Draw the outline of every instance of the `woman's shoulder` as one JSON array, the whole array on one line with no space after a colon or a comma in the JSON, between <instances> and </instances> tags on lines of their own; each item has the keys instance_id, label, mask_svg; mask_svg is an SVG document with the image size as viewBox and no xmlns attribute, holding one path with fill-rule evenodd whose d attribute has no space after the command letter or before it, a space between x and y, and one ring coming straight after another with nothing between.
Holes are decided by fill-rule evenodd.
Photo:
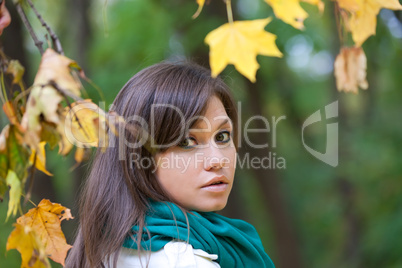
<instances>
[{"instance_id":1,"label":"woman's shoulder","mask_svg":"<svg viewBox=\"0 0 402 268\"><path fill-rule=\"evenodd\" d=\"M195 249L188 243L180 241L171 241L164 246L161 250L155 252L143 251L139 254L138 250L127 248L122 248L119 254L117 265L118 268L123 267L187 267L199 267L212 268L221 267L215 260L219 257L215 254L210 254L200 249Z\"/></svg>"}]
</instances>

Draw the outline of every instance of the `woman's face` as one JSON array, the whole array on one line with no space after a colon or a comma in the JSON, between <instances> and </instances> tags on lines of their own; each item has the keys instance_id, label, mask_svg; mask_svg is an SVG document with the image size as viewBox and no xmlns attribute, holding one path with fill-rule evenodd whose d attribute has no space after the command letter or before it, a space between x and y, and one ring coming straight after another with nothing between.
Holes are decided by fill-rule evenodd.
<instances>
[{"instance_id":1,"label":"woman's face","mask_svg":"<svg viewBox=\"0 0 402 268\"><path fill-rule=\"evenodd\" d=\"M231 121L226 112L222 103L218 98L214 96L209 100L205 115L197 118L198 119L184 140L177 146L169 148L167 151L157 154L155 158L157 164L156 175L159 182L162 186L174 200L178 204L187 209L205 212L222 210L226 205L233 183L236 163L236 150L232 138L232 128Z\"/></svg>"}]
</instances>

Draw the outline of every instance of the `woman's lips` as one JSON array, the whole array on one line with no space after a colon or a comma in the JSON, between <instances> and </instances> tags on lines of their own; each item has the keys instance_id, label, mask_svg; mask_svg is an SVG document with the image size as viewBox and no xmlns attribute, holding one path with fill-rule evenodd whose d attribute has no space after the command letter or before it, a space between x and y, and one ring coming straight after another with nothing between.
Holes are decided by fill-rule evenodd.
<instances>
[{"instance_id":1,"label":"woman's lips","mask_svg":"<svg viewBox=\"0 0 402 268\"><path fill-rule=\"evenodd\" d=\"M226 190L228 186L228 184L226 183L222 183L218 184L215 184L209 185L202 187L202 189L213 192L221 192L226 191Z\"/></svg>"}]
</instances>

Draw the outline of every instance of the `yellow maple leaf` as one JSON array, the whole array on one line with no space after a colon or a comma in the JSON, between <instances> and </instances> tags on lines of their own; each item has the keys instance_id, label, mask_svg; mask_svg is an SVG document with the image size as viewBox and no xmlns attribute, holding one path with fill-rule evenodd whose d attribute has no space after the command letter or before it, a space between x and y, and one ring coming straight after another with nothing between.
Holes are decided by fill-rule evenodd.
<instances>
[{"instance_id":1,"label":"yellow maple leaf","mask_svg":"<svg viewBox=\"0 0 402 268\"><path fill-rule=\"evenodd\" d=\"M56 262L60 263L64 266L65 259L68 251L72 246L67 244L60 225L62 220L66 219L68 220L73 218L69 209L56 203L53 203L46 199L43 199L37 207L31 209L24 215L17 219L17 223L24 226L28 226L34 230L35 230L45 249L47 256Z\"/></svg>"},{"instance_id":2,"label":"yellow maple leaf","mask_svg":"<svg viewBox=\"0 0 402 268\"><path fill-rule=\"evenodd\" d=\"M397 10L402 10L402 6L398 0L353 0L349 2L345 0L338 0L339 6L344 9L350 12L350 18L348 21L348 27L351 32L353 40L357 46L361 46L371 35L375 35L376 31L377 20L377 16L379 12L382 8Z\"/></svg>"},{"instance_id":3,"label":"yellow maple leaf","mask_svg":"<svg viewBox=\"0 0 402 268\"><path fill-rule=\"evenodd\" d=\"M20 252L22 261L21 268L27 267L34 268L38 268L51 267L48 258L46 257L45 250L38 236L32 228L28 226L24 226L20 224L14 224L15 228L8 237L6 249L7 251L11 249L16 249Z\"/></svg>"},{"instance_id":4,"label":"yellow maple leaf","mask_svg":"<svg viewBox=\"0 0 402 268\"><path fill-rule=\"evenodd\" d=\"M304 27L303 22L308 16L307 12L300 6L300 0L265 0L265 2L271 6L274 12L275 16L283 21L288 24L298 29L303 29Z\"/></svg>"},{"instance_id":5,"label":"yellow maple leaf","mask_svg":"<svg viewBox=\"0 0 402 268\"><path fill-rule=\"evenodd\" d=\"M46 168L45 166L46 162L45 147L46 143L47 142L43 141L38 144L39 150L36 152L35 148L34 150L33 148L29 160L32 165L35 161L35 168L43 172L49 176L53 176ZM36 161L35 159L36 156Z\"/></svg>"},{"instance_id":6,"label":"yellow maple leaf","mask_svg":"<svg viewBox=\"0 0 402 268\"><path fill-rule=\"evenodd\" d=\"M305 2L313 5L317 5L318 9L322 13L324 9L324 3L320 0L265 0L266 3L271 6L274 12L275 16L283 21L288 24L289 24L295 28L300 29L304 29L304 23L303 25L304 20L308 17L308 13L301 7L300 2Z\"/></svg>"},{"instance_id":7,"label":"yellow maple leaf","mask_svg":"<svg viewBox=\"0 0 402 268\"><path fill-rule=\"evenodd\" d=\"M41 62L37 73L34 81L34 85L41 85L39 86L47 85L52 82L54 82L61 89L71 93L76 96L80 96L80 92L81 84L79 80L72 76L71 71L71 67L78 67L76 62L64 56L59 54L49 47L42 56Z\"/></svg>"},{"instance_id":8,"label":"yellow maple leaf","mask_svg":"<svg viewBox=\"0 0 402 268\"><path fill-rule=\"evenodd\" d=\"M81 100L76 102L72 103L71 108L66 107L64 113L65 118L64 123L58 126L59 132L63 133L59 153L64 155L70 151L73 144L81 148L96 147L106 147L108 142L106 125L107 123L107 114L95 104L89 100ZM110 126L112 130L114 130L114 126Z\"/></svg>"},{"instance_id":9,"label":"yellow maple leaf","mask_svg":"<svg viewBox=\"0 0 402 268\"><path fill-rule=\"evenodd\" d=\"M364 51L361 47L352 47L350 48L342 48L340 53L336 58L334 65L334 72L336 79L336 84L338 91L352 92L356 94L358 93L358 87L364 89L368 89L368 83L366 79L366 75L367 61Z\"/></svg>"},{"instance_id":10,"label":"yellow maple leaf","mask_svg":"<svg viewBox=\"0 0 402 268\"><path fill-rule=\"evenodd\" d=\"M198 5L199 5L199 6L196 12L192 17L194 19L198 17L201 12L203 7L205 3L205 0L196 0Z\"/></svg>"},{"instance_id":11,"label":"yellow maple leaf","mask_svg":"<svg viewBox=\"0 0 402 268\"><path fill-rule=\"evenodd\" d=\"M265 26L271 21L271 18L247 21L236 21L232 23L227 23L212 31L206 36L205 41L210 47L210 63L213 77L215 77L229 64L233 64L237 70L251 81L255 82L255 75L259 65L256 59L256 55L274 56L279 57L283 56L275 44L276 36L264 30Z\"/></svg>"}]
</instances>

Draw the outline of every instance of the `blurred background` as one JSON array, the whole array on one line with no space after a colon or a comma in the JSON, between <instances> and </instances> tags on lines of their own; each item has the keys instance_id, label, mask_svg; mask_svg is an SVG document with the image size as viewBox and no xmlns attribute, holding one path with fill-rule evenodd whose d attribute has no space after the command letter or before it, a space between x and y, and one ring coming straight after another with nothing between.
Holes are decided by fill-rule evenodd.
<instances>
[{"instance_id":1,"label":"blurred background","mask_svg":"<svg viewBox=\"0 0 402 268\"><path fill-rule=\"evenodd\" d=\"M235 183L228 205L222 213L230 217L243 219L253 224L259 232L266 250L278 268L319 267L402 267L402 101L402 11L382 10L378 18L377 33L362 45L368 60L367 77L370 89L354 94L336 91L333 70L333 62L340 49L332 1L326 1L325 11L320 15L316 7L301 3L311 16L305 21L305 31L297 30L275 18L265 29L279 36L275 43L284 54L284 58L257 57L260 67L257 73L257 83L251 83L229 65L221 75L241 103L242 127L252 115L262 115L272 123L272 117L287 116L277 124L275 145L272 131L249 134L252 142L256 144L269 143L269 148L261 149L242 146L238 158L243 160L247 153L250 157L268 157L271 152L271 168L237 167ZM103 90L106 110L120 89L132 75L145 67L165 59L174 60L189 59L208 67L208 47L203 40L207 34L227 21L225 5L220 1L211 1L196 20L191 19L197 8L195 1L177 0L113 0L106 1L78 0L59 0L55 1L35 1L37 8L58 35L68 57L75 59L89 77ZM84 163L72 170L75 163L73 153L64 158L58 155L56 150L47 152L47 169L55 176L49 177L37 171L32 200L37 204L43 197L71 208L73 215L78 216L76 201L90 164ZM40 54L9 1L7 1L14 20L1 37L5 53L12 58L19 59L26 68L25 83L31 85L40 60ZM307 145L324 154L326 145L326 124L338 122L339 126L339 166L332 167L315 158L304 148L301 138L303 121L319 109L324 120L306 128L304 134ZM8 199L0 203L0 267L19 267L21 262L17 250L5 251L6 241L15 218L5 222ZM273 16L272 9L261 0L233 0L234 20L258 19ZM61 223L68 242L72 245L78 219ZM324 106L338 100L340 117L325 120ZM97 103L104 100L92 86L85 84L88 96ZM38 35L43 39L44 32L31 11L27 13ZM254 120L248 128L265 128L262 120ZM2 127L8 122L2 112L0 121ZM274 158L285 164L273 165ZM53 262L52 267L61 267Z\"/></svg>"}]
</instances>

